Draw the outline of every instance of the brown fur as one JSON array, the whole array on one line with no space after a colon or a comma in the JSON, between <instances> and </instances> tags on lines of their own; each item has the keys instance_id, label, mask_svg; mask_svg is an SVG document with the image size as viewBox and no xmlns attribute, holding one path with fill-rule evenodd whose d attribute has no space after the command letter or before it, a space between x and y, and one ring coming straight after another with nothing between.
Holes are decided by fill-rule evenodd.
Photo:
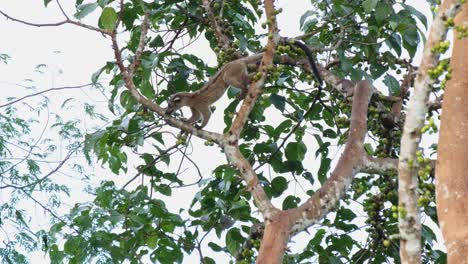
<instances>
[{"instance_id":1,"label":"brown fur","mask_svg":"<svg viewBox=\"0 0 468 264\"><path fill-rule=\"evenodd\" d=\"M251 82L253 76L248 74L246 62L236 61L227 64L199 90L195 92L180 92L172 95L168 101L168 106L166 109L166 114L169 114L185 106L190 107L192 114L192 116L186 121L191 124L196 124L201 118L202 122L199 128L205 127L210 118L211 114L210 106L215 102L221 98L228 86L232 86L241 89L239 96L242 100L246 95L248 91L247 85Z\"/></svg>"}]
</instances>

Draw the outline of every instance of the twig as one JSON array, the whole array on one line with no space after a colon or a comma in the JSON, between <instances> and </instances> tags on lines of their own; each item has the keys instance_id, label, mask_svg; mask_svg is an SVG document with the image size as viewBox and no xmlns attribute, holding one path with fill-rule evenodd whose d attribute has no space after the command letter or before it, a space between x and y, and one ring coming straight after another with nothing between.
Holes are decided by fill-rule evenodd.
<instances>
[{"instance_id":1,"label":"twig","mask_svg":"<svg viewBox=\"0 0 468 264\"><path fill-rule=\"evenodd\" d=\"M88 83L90 84L86 84L77 86L71 86L61 87L51 88L35 93L27 95L9 102L2 105L0 105L0 109L1 108L14 104L27 98L33 97L39 95L52 91L56 91L68 89L78 89L93 85L93 83Z\"/></svg>"},{"instance_id":2,"label":"twig","mask_svg":"<svg viewBox=\"0 0 468 264\"><path fill-rule=\"evenodd\" d=\"M140 29L141 31L138 47L137 48L132 62L128 69L129 75L133 75L135 69L139 66L141 58L141 55L144 49L145 45L145 39L148 31L149 23L148 18L149 20L149 13L145 12L142 24Z\"/></svg>"},{"instance_id":3,"label":"twig","mask_svg":"<svg viewBox=\"0 0 468 264\"><path fill-rule=\"evenodd\" d=\"M108 35L111 33L107 31L90 25L85 24L81 22L68 19L68 18L62 21L53 23L34 23L19 19L10 16L4 12L0 10L0 14L13 21L24 24L29 26L40 27L53 27L60 26L66 24L72 24L88 29L102 33L104 35Z\"/></svg>"}]
</instances>

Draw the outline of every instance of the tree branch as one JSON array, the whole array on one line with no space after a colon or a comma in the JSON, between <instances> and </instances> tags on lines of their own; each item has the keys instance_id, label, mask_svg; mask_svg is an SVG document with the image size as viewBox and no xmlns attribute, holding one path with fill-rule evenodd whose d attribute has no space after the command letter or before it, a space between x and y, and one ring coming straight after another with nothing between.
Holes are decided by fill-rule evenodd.
<instances>
[{"instance_id":1,"label":"tree branch","mask_svg":"<svg viewBox=\"0 0 468 264\"><path fill-rule=\"evenodd\" d=\"M210 0L203 0L202 4L215 33L216 38L218 42L218 46L222 47L226 47L230 45L230 40L223 32L223 30L219 24L217 23L216 18L211 8L210 4Z\"/></svg>"},{"instance_id":2,"label":"tree branch","mask_svg":"<svg viewBox=\"0 0 468 264\"><path fill-rule=\"evenodd\" d=\"M51 23L34 23L19 19L10 16L1 10L0 9L0 14L1 14L6 17L6 18L16 22L30 26L39 27L55 27L60 26L66 24L74 24L74 25L88 29L99 32L105 35L109 35L111 33L107 31L90 25L85 24L81 22L73 20L70 20L68 17L64 20L59 22Z\"/></svg>"},{"instance_id":3,"label":"tree branch","mask_svg":"<svg viewBox=\"0 0 468 264\"><path fill-rule=\"evenodd\" d=\"M93 85L91 82L90 84L88 84L77 86L73 86L61 87L51 88L35 93L24 96L20 98L18 98L2 105L0 105L0 108L2 108L19 102L25 99L36 96L52 91L56 91L68 89L78 89Z\"/></svg>"},{"instance_id":4,"label":"tree branch","mask_svg":"<svg viewBox=\"0 0 468 264\"><path fill-rule=\"evenodd\" d=\"M303 230L319 220L335 207L350 185L355 174L359 172L363 165L365 154L363 148L364 140L367 133L367 118L368 106L372 93L372 85L366 81L361 81L356 84L354 92L350 125L349 132L349 136L344 150L335 168L330 177L318 191L303 204L297 208L291 210L291 217L294 221L293 231L298 232Z\"/></svg>"},{"instance_id":5,"label":"tree branch","mask_svg":"<svg viewBox=\"0 0 468 264\"><path fill-rule=\"evenodd\" d=\"M232 125L227 134L234 137L232 138L237 142L241 131L247 121L248 117L254 106L256 101L261 93L261 90L264 84L268 72L267 67L272 64L277 44L280 39L278 33L277 23L273 3L269 0L265 0L265 7L267 20L271 22L267 24L269 28L268 40L262 60L259 69L260 76L254 82L250 85L248 94L244 100L235 120L233 121Z\"/></svg>"},{"instance_id":6,"label":"tree branch","mask_svg":"<svg viewBox=\"0 0 468 264\"><path fill-rule=\"evenodd\" d=\"M141 59L141 55L144 50L145 44L145 39L148 31L149 25L149 20L148 22L149 17L149 13L145 12L142 24L140 30L141 32L138 46L137 48L132 62L128 69L129 75L133 76L134 72L135 69L139 66Z\"/></svg>"},{"instance_id":7,"label":"tree branch","mask_svg":"<svg viewBox=\"0 0 468 264\"><path fill-rule=\"evenodd\" d=\"M116 32L110 34L112 43L112 47L114 51L114 55L116 59L116 63L122 75L122 77L125 83L125 86L136 100L145 107L153 111L159 115L170 125L192 134L201 138L210 140L219 144L222 140L221 134L195 128L195 127L181 120L175 118L169 115L165 114L165 110L160 106L147 98L142 94L140 92L133 82L133 76L129 74L128 70L125 66L122 57L118 43Z\"/></svg>"},{"instance_id":8,"label":"tree branch","mask_svg":"<svg viewBox=\"0 0 468 264\"><path fill-rule=\"evenodd\" d=\"M446 23L448 18L453 18L459 11L461 6L460 1L450 0L445 0L435 18L431 28L428 40L425 45L418 74L415 80L413 93L408 104L408 108L401 140L401 147L398 170L399 180L399 207L404 208L404 213L400 215L399 220L400 238L400 255L402 263L421 263L421 226L419 210L417 204L418 196L418 179L417 175L418 167L416 163L416 154L421 138L421 128L423 127L428 109L427 104L431 86L435 82L428 74L429 70L436 67L439 61L439 53L431 51L434 46L445 40L448 29Z\"/></svg>"}]
</instances>

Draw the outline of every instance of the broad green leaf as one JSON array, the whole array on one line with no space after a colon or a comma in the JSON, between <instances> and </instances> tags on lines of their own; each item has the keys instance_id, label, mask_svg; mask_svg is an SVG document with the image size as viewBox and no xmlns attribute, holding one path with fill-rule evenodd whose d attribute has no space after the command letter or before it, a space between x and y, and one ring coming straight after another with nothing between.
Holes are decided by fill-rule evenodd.
<instances>
[{"instance_id":1,"label":"broad green leaf","mask_svg":"<svg viewBox=\"0 0 468 264\"><path fill-rule=\"evenodd\" d=\"M98 0L98 5L102 8L103 8L108 4L109 0Z\"/></svg>"},{"instance_id":2,"label":"broad green leaf","mask_svg":"<svg viewBox=\"0 0 468 264\"><path fill-rule=\"evenodd\" d=\"M391 95L396 96L400 95L400 85L398 81L392 76L388 74L385 77L383 82L385 83L388 88Z\"/></svg>"},{"instance_id":3,"label":"broad green leaf","mask_svg":"<svg viewBox=\"0 0 468 264\"><path fill-rule=\"evenodd\" d=\"M301 28L304 28L304 24L308 17L309 17L314 14L315 14L315 12L311 10L307 11L300 17L300 24Z\"/></svg>"},{"instance_id":4,"label":"broad green leaf","mask_svg":"<svg viewBox=\"0 0 468 264\"><path fill-rule=\"evenodd\" d=\"M286 179L284 177L280 176L276 177L272 180L271 185L273 193L273 196L276 197L280 196L287 188L288 187L288 183Z\"/></svg>"},{"instance_id":5,"label":"broad green leaf","mask_svg":"<svg viewBox=\"0 0 468 264\"><path fill-rule=\"evenodd\" d=\"M96 3L88 3L86 4L82 4L77 7L77 11L74 16L78 19L81 19L93 12L98 6L98 4Z\"/></svg>"},{"instance_id":6,"label":"broad green leaf","mask_svg":"<svg viewBox=\"0 0 468 264\"><path fill-rule=\"evenodd\" d=\"M290 142L286 147L285 154L287 159L291 161L301 161L304 159L307 149L306 145L302 142Z\"/></svg>"},{"instance_id":7,"label":"broad green leaf","mask_svg":"<svg viewBox=\"0 0 468 264\"><path fill-rule=\"evenodd\" d=\"M99 19L100 26L104 29L108 30L112 30L114 28L118 18L118 15L115 10L111 7L108 7L104 8Z\"/></svg>"},{"instance_id":8,"label":"broad green leaf","mask_svg":"<svg viewBox=\"0 0 468 264\"><path fill-rule=\"evenodd\" d=\"M408 10L416 17L420 20L423 25L424 25L425 29L427 29L427 19L425 15L421 12L413 7L409 5L407 5L403 3L401 3L402 7L403 7Z\"/></svg>"},{"instance_id":9,"label":"broad green leaf","mask_svg":"<svg viewBox=\"0 0 468 264\"><path fill-rule=\"evenodd\" d=\"M373 79L377 79L384 73L388 70L387 67L384 66L379 63L372 63L370 67L370 71Z\"/></svg>"},{"instance_id":10,"label":"broad green leaf","mask_svg":"<svg viewBox=\"0 0 468 264\"><path fill-rule=\"evenodd\" d=\"M153 233L152 235L148 236L146 242L149 248L154 249L156 248L158 240L158 235Z\"/></svg>"},{"instance_id":11,"label":"broad green leaf","mask_svg":"<svg viewBox=\"0 0 468 264\"><path fill-rule=\"evenodd\" d=\"M326 181L328 172L330 168L331 161L330 159L325 157L326 158L322 158L320 166L318 173L318 177L321 184L322 184Z\"/></svg>"},{"instance_id":12,"label":"broad green leaf","mask_svg":"<svg viewBox=\"0 0 468 264\"><path fill-rule=\"evenodd\" d=\"M218 252L222 251L223 249L222 247L213 242L209 242L208 245L213 251Z\"/></svg>"},{"instance_id":13,"label":"broad green leaf","mask_svg":"<svg viewBox=\"0 0 468 264\"><path fill-rule=\"evenodd\" d=\"M398 56L401 56L402 52L401 45L402 45L401 36L396 33L391 34L387 40L386 39L386 44L396 52Z\"/></svg>"},{"instance_id":14,"label":"broad green leaf","mask_svg":"<svg viewBox=\"0 0 468 264\"><path fill-rule=\"evenodd\" d=\"M380 23L383 21L393 13L393 9L391 5L386 3L379 3L375 11L375 17L378 23Z\"/></svg>"},{"instance_id":15,"label":"broad green leaf","mask_svg":"<svg viewBox=\"0 0 468 264\"><path fill-rule=\"evenodd\" d=\"M372 145L368 143L365 143L364 146L364 150L365 150L367 154L372 156L374 153L374 151Z\"/></svg>"},{"instance_id":16,"label":"broad green leaf","mask_svg":"<svg viewBox=\"0 0 468 264\"><path fill-rule=\"evenodd\" d=\"M285 97L275 94L271 94L269 98L270 102L279 110L282 112L284 112L286 100Z\"/></svg>"},{"instance_id":17,"label":"broad green leaf","mask_svg":"<svg viewBox=\"0 0 468 264\"><path fill-rule=\"evenodd\" d=\"M315 246L319 246L321 243L326 233L327 232L323 229L319 229L315 234L313 238L309 241L308 246L312 247Z\"/></svg>"},{"instance_id":18,"label":"broad green leaf","mask_svg":"<svg viewBox=\"0 0 468 264\"><path fill-rule=\"evenodd\" d=\"M53 0L44 0L44 6L48 7L46 6Z\"/></svg>"},{"instance_id":19,"label":"broad green leaf","mask_svg":"<svg viewBox=\"0 0 468 264\"><path fill-rule=\"evenodd\" d=\"M237 228L233 228L229 230L226 235L226 245L229 252L234 255L240 247L244 239L240 233L240 230Z\"/></svg>"},{"instance_id":20,"label":"broad green leaf","mask_svg":"<svg viewBox=\"0 0 468 264\"><path fill-rule=\"evenodd\" d=\"M161 184L155 187L156 191L160 192L162 194L167 196L171 196L172 194L172 190L169 185L163 184Z\"/></svg>"},{"instance_id":21,"label":"broad green leaf","mask_svg":"<svg viewBox=\"0 0 468 264\"><path fill-rule=\"evenodd\" d=\"M282 207L283 210L286 210L298 207L298 206L300 202L300 198L290 195L288 196L287 196L283 202Z\"/></svg>"},{"instance_id":22,"label":"broad green leaf","mask_svg":"<svg viewBox=\"0 0 468 264\"><path fill-rule=\"evenodd\" d=\"M378 2L378 0L366 0L362 2L362 7L363 7L365 12L369 13L373 11L375 8Z\"/></svg>"}]
</instances>

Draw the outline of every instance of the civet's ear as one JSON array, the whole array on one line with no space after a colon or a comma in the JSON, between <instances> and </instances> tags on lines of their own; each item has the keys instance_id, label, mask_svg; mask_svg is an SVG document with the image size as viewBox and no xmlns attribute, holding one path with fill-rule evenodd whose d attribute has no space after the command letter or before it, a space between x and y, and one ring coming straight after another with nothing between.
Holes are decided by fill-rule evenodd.
<instances>
[{"instance_id":1,"label":"civet's ear","mask_svg":"<svg viewBox=\"0 0 468 264\"><path fill-rule=\"evenodd\" d=\"M180 96L176 96L173 98L172 99L173 102L177 102L181 101L181 97Z\"/></svg>"}]
</instances>

